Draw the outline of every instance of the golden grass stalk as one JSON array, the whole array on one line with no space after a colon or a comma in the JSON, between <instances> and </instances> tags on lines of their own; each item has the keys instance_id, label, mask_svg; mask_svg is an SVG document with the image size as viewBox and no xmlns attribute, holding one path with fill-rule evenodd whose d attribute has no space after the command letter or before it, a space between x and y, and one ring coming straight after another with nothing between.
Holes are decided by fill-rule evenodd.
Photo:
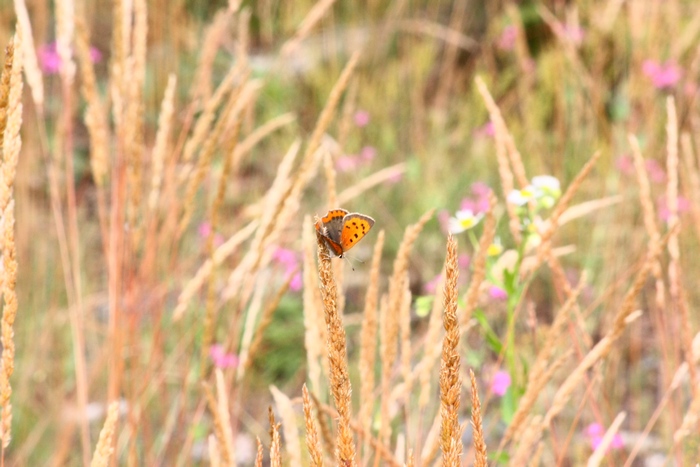
<instances>
[{"instance_id":1,"label":"golden grass stalk","mask_svg":"<svg viewBox=\"0 0 700 467\"><path fill-rule=\"evenodd\" d=\"M365 301L362 324L361 335L359 364L360 382L360 407L358 413L358 421L363 426L371 426L371 419L374 406L374 399L373 394L375 382L375 376L374 372L377 348L378 304L381 257L386 233L382 229L378 234L374 249Z\"/></svg>"},{"instance_id":2,"label":"golden grass stalk","mask_svg":"<svg viewBox=\"0 0 700 467\"><path fill-rule=\"evenodd\" d=\"M397 467L402 465L388 447L371 434L371 428L365 427L355 421L351 421L351 426L354 432L357 433L360 438L368 441L369 445L375 450L377 462L382 461L385 465L389 465L393 467ZM336 411L330 406L323 404L319 404L317 400L315 400L320 412L324 413L337 420L338 415Z\"/></svg>"},{"instance_id":3,"label":"golden grass stalk","mask_svg":"<svg viewBox=\"0 0 700 467\"><path fill-rule=\"evenodd\" d=\"M440 341L442 326L442 307L444 303L444 268L440 279L436 285L436 291L425 337L424 347L424 353L420 361L416 367L416 371L420 386L420 391L418 403L418 407L422 410L426 407L432 395L432 389L431 379L440 348Z\"/></svg>"},{"instance_id":4,"label":"golden grass stalk","mask_svg":"<svg viewBox=\"0 0 700 467\"><path fill-rule=\"evenodd\" d=\"M103 187L107 179L109 170L109 131L104 106L99 95L94 68L90 54L89 34L83 13L81 11L76 17L76 50L80 65L81 79L81 92L87 104L85 114L85 122L90 139L90 164L94 182L99 187Z\"/></svg>"},{"instance_id":5,"label":"golden grass stalk","mask_svg":"<svg viewBox=\"0 0 700 467\"><path fill-rule=\"evenodd\" d=\"M195 195L201 183L210 167L210 162L224 128L227 126L229 118L240 118L241 114L247 106L251 105L251 101L255 98L257 91L262 87L262 83L256 80L245 84L229 95L229 99L223 112L205 141L199 157L195 171L189 178L184 197L184 211L181 218L179 227L178 236L182 234L189 223L195 208Z\"/></svg>"},{"instance_id":6,"label":"golden grass stalk","mask_svg":"<svg viewBox=\"0 0 700 467\"><path fill-rule=\"evenodd\" d=\"M261 276L257 276L255 290L245 315L245 319L239 352L240 362L236 370L236 381L241 381L246 370L249 366L248 360L252 358L249 351L255 331L255 325L261 313L264 293L268 284L268 279Z\"/></svg>"},{"instance_id":7,"label":"golden grass stalk","mask_svg":"<svg viewBox=\"0 0 700 467\"><path fill-rule=\"evenodd\" d=\"M678 147L679 143L677 115L674 98L669 96L666 102L668 120L667 125L667 175L666 200L669 212L668 228L671 232L667 247L670 259L668 267L669 287L670 297L674 306L680 313L681 343L686 360L689 364L690 386L693 398L698 398L697 373L693 360L692 351L692 325L690 319L687 301L682 286L683 281L680 263L680 252L679 231L676 227L680 222L678 214L678 189L679 181L678 168L679 162Z\"/></svg>"},{"instance_id":8,"label":"golden grass stalk","mask_svg":"<svg viewBox=\"0 0 700 467\"><path fill-rule=\"evenodd\" d=\"M533 407L538 397L549 380L547 376L547 369L551 367L550 360L553 355L557 344L563 336L564 327L568 322L571 310L576 306L579 295L586 283L585 276L583 276L577 287L569 296L567 300L558 312L545 338L544 342L533 363L528 378L528 382L525 392L521 398L516 411L501 441L500 450L509 439L517 438L526 419L532 412Z\"/></svg>"},{"instance_id":9,"label":"golden grass stalk","mask_svg":"<svg viewBox=\"0 0 700 467\"><path fill-rule=\"evenodd\" d=\"M293 113L289 112L275 117L258 127L245 137L240 143L236 145L233 157L234 165L235 167L237 161L241 160L243 156L250 152L255 146L272 133L296 121L297 119Z\"/></svg>"},{"instance_id":10,"label":"golden grass stalk","mask_svg":"<svg viewBox=\"0 0 700 467\"><path fill-rule=\"evenodd\" d=\"M461 438L462 434L458 418L459 412L461 384L460 371L460 357L458 349L460 336L459 323L457 314L458 300L457 284L459 272L456 240L450 235L447 241L447 254L445 262L445 277L443 322L446 333L443 341L439 380L440 392L440 410L441 418L440 445L442 452L442 465L448 467L457 467L461 465L462 445Z\"/></svg>"},{"instance_id":11,"label":"golden grass stalk","mask_svg":"<svg viewBox=\"0 0 700 467\"><path fill-rule=\"evenodd\" d=\"M224 414L220 409L220 407L210 387L207 383L202 383L208 407L213 419L214 425L214 433L216 436L221 453L221 457L225 465L233 465L234 457L234 452L232 448L232 444L228 442L228 432L230 432L230 426L226 428L226 422L228 419L228 413Z\"/></svg>"},{"instance_id":12,"label":"golden grass stalk","mask_svg":"<svg viewBox=\"0 0 700 467\"><path fill-rule=\"evenodd\" d=\"M302 388L303 406L304 418L306 430L306 444L309 451L310 461L310 467L323 467L323 455L317 429L313 417L311 400L305 383Z\"/></svg>"},{"instance_id":13,"label":"golden grass stalk","mask_svg":"<svg viewBox=\"0 0 700 467\"><path fill-rule=\"evenodd\" d=\"M651 243L645 260L638 270L632 285L628 291L613 321L613 326L606 334L584 357L575 369L571 372L560 386L554 396L550 407L541 423L529 426L524 435L514 459L525 459L531 451L533 446L538 442L545 427L549 427L552 421L562 410L576 388L580 387L587 371L596 363L607 356L630 322L628 319L635 310L636 298L643 287L653 263L657 261L662 247L662 242Z\"/></svg>"},{"instance_id":14,"label":"golden grass stalk","mask_svg":"<svg viewBox=\"0 0 700 467\"><path fill-rule=\"evenodd\" d=\"M2 442L3 454L11 439L12 407L10 399L12 392L10 380L14 370L14 359L15 351L13 327L18 307L16 290L17 272L16 246L14 230L15 218L14 188L18 158L22 143L20 132L23 106L21 101L23 85L22 78L22 55L16 51L21 50L21 34L18 30L6 51L6 65L1 79L0 100L0 130L2 134L1 146L2 152L2 176L0 182L0 213L2 213L3 238L2 245L3 267L2 286L3 304L2 321L0 326L2 349L0 375L0 434Z\"/></svg>"},{"instance_id":15,"label":"golden grass stalk","mask_svg":"<svg viewBox=\"0 0 700 467\"><path fill-rule=\"evenodd\" d=\"M389 406L391 389L390 385L392 369L397 357L397 341L399 333L399 316L408 280L409 257L414 243L427 222L433 217L434 210L430 209L420 218L416 224L411 225L406 228L403 239L394 262L394 270L389 283L389 292L384 325L381 337L380 351L382 363L380 402L381 423L379 438L382 442L386 442L389 434L390 422Z\"/></svg>"},{"instance_id":16,"label":"golden grass stalk","mask_svg":"<svg viewBox=\"0 0 700 467\"><path fill-rule=\"evenodd\" d=\"M211 80L213 65L215 59L220 45L223 40L233 12L229 8L217 12L212 22L207 28L205 32L195 76L193 82L191 95L194 102L210 100L212 92L212 87Z\"/></svg>"},{"instance_id":17,"label":"golden grass stalk","mask_svg":"<svg viewBox=\"0 0 700 467\"><path fill-rule=\"evenodd\" d=\"M298 431L296 425L296 415L291 400L275 386L271 384L270 389L276 404L279 413L282 419L282 428L284 432L285 440L285 448L289 459L290 465L302 465L301 458L301 449Z\"/></svg>"},{"instance_id":18,"label":"golden grass stalk","mask_svg":"<svg viewBox=\"0 0 700 467\"><path fill-rule=\"evenodd\" d=\"M346 351L346 337L342 321L337 309L337 286L333 276L331 259L323 241L321 237L317 236L320 288L324 306L325 321L328 331L326 344L330 369L330 387L338 413L338 419L336 449L336 459L339 464L345 466L355 465L355 448L351 426L351 390Z\"/></svg>"},{"instance_id":19,"label":"golden grass stalk","mask_svg":"<svg viewBox=\"0 0 700 467\"><path fill-rule=\"evenodd\" d=\"M474 467L487 467L488 463L486 445L483 432L481 410L481 404L479 399L475 375L471 369L469 370L471 385L472 412L473 442L475 454L475 458Z\"/></svg>"},{"instance_id":20,"label":"golden grass stalk","mask_svg":"<svg viewBox=\"0 0 700 467\"><path fill-rule=\"evenodd\" d=\"M598 467L601 463L607 453L615 435L618 432L621 425L626 417L626 412L620 412L608 428L596 449L589 458L587 465L589 467Z\"/></svg>"},{"instance_id":21,"label":"golden grass stalk","mask_svg":"<svg viewBox=\"0 0 700 467\"><path fill-rule=\"evenodd\" d=\"M323 17L335 2L335 0L320 0L310 9L303 21L302 21L293 37L287 40L283 46L280 53L281 57L287 57L295 51L301 43L309 34L313 28Z\"/></svg>"},{"instance_id":22,"label":"golden grass stalk","mask_svg":"<svg viewBox=\"0 0 700 467\"><path fill-rule=\"evenodd\" d=\"M306 350L309 382L313 392L320 392L322 368L320 361L322 361L328 375L327 362L323 356L323 348L322 344L325 340L325 328L320 320L323 308L318 287L314 286L318 283L318 278L314 255L315 240L313 231L306 227L302 233L303 257L303 292L304 322L305 333L304 337ZM312 224L311 218L308 214L304 219L305 227Z\"/></svg>"},{"instance_id":23,"label":"golden grass stalk","mask_svg":"<svg viewBox=\"0 0 700 467\"><path fill-rule=\"evenodd\" d=\"M167 85L161 105L158 121L158 128L152 155L152 166L151 189L149 194L148 205L151 216L155 216L159 200L163 178L165 157L168 150L169 137L173 121L175 93L177 80L176 75L171 73L168 78Z\"/></svg>"},{"instance_id":24,"label":"golden grass stalk","mask_svg":"<svg viewBox=\"0 0 700 467\"><path fill-rule=\"evenodd\" d=\"M323 161L326 181L327 189L327 202L329 207L332 208L338 206L337 197L337 190L336 181L337 175L335 170L331 153L327 150L325 150L323 156Z\"/></svg>"},{"instance_id":25,"label":"golden grass stalk","mask_svg":"<svg viewBox=\"0 0 700 467\"><path fill-rule=\"evenodd\" d=\"M217 248L212 258L206 260L193 277L184 287L178 298L178 302L173 312L173 321L179 321L186 310L189 303L205 283L210 276L214 268L220 265L234 253L238 250L239 246L250 237L259 225L257 221L251 221L250 223L238 231L228 240L223 244Z\"/></svg>"},{"instance_id":26,"label":"golden grass stalk","mask_svg":"<svg viewBox=\"0 0 700 467\"><path fill-rule=\"evenodd\" d=\"M209 435L207 439L209 460L211 467L221 467L221 461L220 454L217 441L215 435Z\"/></svg>"},{"instance_id":27,"label":"golden grass stalk","mask_svg":"<svg viewBox=\"0 0 700 467\"><path fill-rule=\"evenodd\" d=\"M485 83L481 77L477 76L475 79L476 86L486 104L492 122L494 126L496 147L496 154L499 176L505 198L514 190L513 172L507 158L505 141L508 137L507 129L503 121L498 108L489 92ZM514 239L516 243L520 243L522 236L520 230L520 220L515 207L512 203L506 203L506 207L509 218L509 227Z\"/></svg>"},{"instance_id":28,"label":"golden grass stalk","mask_svg":"<svg viewBox=\"0 0 700 467\"><path fill-rule=\"evenodd\" d=\"M479 294L483 282L486 276L486 263L488 252L488 248L493 244L496 231L496 219L494 211L497 201L492 193L489 198L489 209L487 212L482 235L479 244L479 248L474 263L471 281L465 299L465 307L460 317L460 327L464 330L471 319L472 313L478 304Z\"/></svg>"},{"instance_id":29,"label":"golden grass stalk","mask_svg":"<svg viewBox=\"0 0 700 467\"><path fill-rule=\"evenodd\" d=\"M271 407L268 408L270 427L270 434L271 438L270 453L270 467L281 467L282 463L281 458L281 443L279 430L280 424L276 423L273 412Z\"/></svg>"},{"instance_id":30,"label":"golden grass stalk","mask_svg":"<svg viewBox=\"0 0 700 467\"><path fill-rule=\"evenodd\" d=\"M91 467L106 467L110 465L111 457L114 452L113 441L117 421L119 413L119 401L113 401L109 406L106 419L100 434L91 463Z\"/></svg>"},{"instance_id":31,"label":"golden grass stalk","mask_svg":"<svg viewBox=\"0 0 700 467\"><path fill-rule=\"evenodd\" d=\"M23 66L27 82L31 90L33 100L40 114L43 114L44 98L44 90L42 74L39 67L34 44L31 24L28 13L25 0L14 0L14 4L18 25L21 30L22 40L21 44L23 57Z\"/></svg>"},{"instance_id":32,"label":"golden grass stalk","mask_svg":"<svg viewBox=\"0 0 700 467\"><path fill-rule=\"evenodd\" d=\"M406 163L404 162L382 169L364 178L357 183L349 187L338 194L337 203L341 206L356 198L375 186L380 185L389 180L395 179L403 175L406 170Z\"/></svg>"},{"instance_id":33,"label":"golden grass stalk","mask_svg":"<svg viewBox=\"0 0 700 467\"><path fill-rule=\"evenodd\" d=\"M700 174L696 162L696 157L694 153L692 136L685 131L681 136L681 145L682 149L681 153L683 158L684 166L682 173L686 175L687 180L688 196L690 199L690 212L693 219L693 225L696 232L696 236L700 236Z\"/></svg>"},{"instance_id":34,"label":"golden grass stalk","mask_svg":"<svg viewBox=\"0 0 700 467\"><path fill-rule=\"evenodd\" d=\"M337 412L321 403L313 393L309 393L317 410L317 419L321 435L326 453L333 455L335 448L335 441L332 435L332 429L328 417L324 417L323 414L329 414L333 419L337 418Z\"/></svg>"},{"instance_id":35,"label":"golden grass stalk","mask_svg":"<svg viewBox=\"0 0 700 467\"><path fill-rule=\"evenodd\" d=\"M264 457L263 446L259 437L256 437L257 443L257 451L255 461L255 467L263 467L263 459Z\"/></svg>"}]
</instances>

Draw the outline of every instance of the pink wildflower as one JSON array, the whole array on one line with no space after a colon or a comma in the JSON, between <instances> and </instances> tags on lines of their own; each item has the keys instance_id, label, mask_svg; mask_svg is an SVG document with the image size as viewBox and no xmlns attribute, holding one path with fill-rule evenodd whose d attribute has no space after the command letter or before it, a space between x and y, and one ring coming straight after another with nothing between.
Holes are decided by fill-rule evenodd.
<instances>
[{"instance_id":1,"label":"pink wildflower","mask_svg":"<svg viewBox=\"0 0 700 467\"><path fill-rule=\"evenodd\" d=\"M370 114L366 111L362 110L358 110L354 115L353 119L356 126L360 128L367 126L370 121Z\"/></svg>"},{"instance_id":2,"label":"pink wildflower","mask_svg":"<svg viewBox=\"0 0 700 467\"><path fill-rule=\"evenodd\" d=\"M497 47L503 50L511 50L514 48L518 33L517 27L510 25L505 27L503 31L497 41Z\"/></svg>"},{"instance_id":3,"label":"pink wildflower","mask_svg":"<svg viewBox=\"0 0 700 467\"><path fill-rule=\"evenodd\" d=\"M209 354L215 366L220 369L233 368L237 367L239 363L239 359L238 356L232 353L226 353L222 345L218 344L215 344L210 347Z\"/></svg>"},{"instance_id":4,"label":"pink wildflower","mask_svg":"<svg viewBox=\"0 0 700 467\"><path fill-rule=\"evenodd\" d=\"M505 395L507 391L511 384L511 378L507 371L499 370L495 374L491 383L490 389L492 393L496 395L501 397Z\"/></svg>"},{"instance_id":5,"label":"pink wildflower","mask_svg":"<svg viewBox=\"0 0 700 467\"><path fill-rule=\"evenodd\" d=\"M681 78L682 74L682 70L674 61L670 60L663 64L663 65L656 61L648 59L643 62L642 70L645 75L651 79L653 86L659 89L666 89L675 86Z\"/></svg>"},{"instance_id":6,"label":"pink wildflower","mask_svg":"<svg viewBox=\"0 0 700 467\"><path fill-rule=\"evenodd\" d=\"M493 285L489 287L489 296L494 299L500 301L506 300L508 297L508 295L506 291L498 286Z\"/></svg>"},{"instance_id":7,"label":"pink wildflower","mask_svg":"<svg viewBox=\"0 0 700 467\"><path fill-rule=\"evenodd\" d=\"M600 444L605 433L604 427L598 423L591 423L586 429L586 436L589 440L591 447L593 450L597 449ZM615 449L619 449L623 447L624 443L620 434L616 433L613 438L610 445L610 448Z\"/></svg>"}]
</instances>

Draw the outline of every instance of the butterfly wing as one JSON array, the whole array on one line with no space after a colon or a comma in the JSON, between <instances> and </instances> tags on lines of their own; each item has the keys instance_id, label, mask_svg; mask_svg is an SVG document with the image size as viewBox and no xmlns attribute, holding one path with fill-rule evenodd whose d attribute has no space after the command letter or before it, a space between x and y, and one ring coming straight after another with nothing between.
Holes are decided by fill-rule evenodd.
<instances>
[{"instance_id":1,"label":"butterfly wing","mask_svg":"<svg viewBox=\"0 0 700 467\"><path fill-rule=\"evenodd\" d=\"M316 223L316 227L317 235L322 238L328 250L336 256L342 256L343 252L343 248L341 244L341 232L343 225L343 219L348 213L348 211L341 209L328 210L328 213Z\"/></svg>"},{"instance_id":2,"label":"butterfly wing","mask_svg":"<svg viewBox=\"0 0 700 467\"><path fill-rule=\"evenodd\" d=\"M374 219L365 215L357 213L346 214L343 220L343 226L340 238L340 242L343 252L347 251L363 238L369 231L375 223Z\"/></svg>"}]
</instances>

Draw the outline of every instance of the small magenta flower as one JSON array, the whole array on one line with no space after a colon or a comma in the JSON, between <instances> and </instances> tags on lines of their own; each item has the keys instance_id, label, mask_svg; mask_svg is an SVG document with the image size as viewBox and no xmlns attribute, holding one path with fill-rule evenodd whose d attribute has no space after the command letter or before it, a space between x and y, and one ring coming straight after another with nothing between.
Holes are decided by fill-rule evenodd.
<instances>
[{"instance_id":1,"label":"small magenta flower","mask_svg":"<svg viewBox=\"0 0 700 467\"><path fill-rule=\"evenodd\" d=\"M598 448L602 441L605 431L604 427L598 423L591 423L586 429L586 436L589 440L592 449L594 450ZM609 447L612 449L621 449L624 445L623 439L619 433L616 433L613 438Z\"/></svg>"},{"instance_id":2,"label":"small magenta flower","mask_svg":"<svg viewBox=\"0 0 700 467\"><path fill-rule=\"evenodd\" d=\"M198 229L198 234L201 240L206 240L212 233L212 229L211 224L207 221L206 221L199 224ZM224 243L224 238L220 233L215 233L213 241L215 246L217 247Z\"/></svg>"},{"instance_id":3,"label":"small magenta flower","mask_svg":"<svg viewBox=\"0 0 700 467\"><path fill-rule=\"evenodd\" d=\"M492 380L490 388L491 392L495 395L501 397L505 395L507 391L511 384L511 378L507 371L499 370L495 374Z\"/></svg>"},{"instance_id":4,"label":"small magenta flower","mask_svg":"<svg viewBox=\"0 0 700 467\"><path fill-rule=\"evenodd\" d=\"M467 254L460 254L458 257L458 264L459 268L464 269L468 269L471 263L471 256Z\"/></svg>"},{"instance_id":5,"label":"small magenta flower","mask_svg":"<svg viewBox=\"0 0 700 467\"><path fill-rule=\"evenodd\" d=\"M450 233L455 234L463 232L472 228L478 224L483 217L482 213L475 214L472 210L461 210L456 212L455 217L450 217L448 221L448 229Z\"/></svg>"},{"instance_id":6,"label":"small magenta flower","mask_svg":"<svg viewBox=\"0 0 700 467\"><path fill-rule=\"evenodd\" d=\"M272 260L283 267L287 276L288 277L293 274L289 287L289 289L295 292L301 290L303 283L302 277L299 265L300 265L300 261L298 253L292 250L280 247L279 247L273 252Z\"/></svg>"},{"instance_id":7,"label":"small magenta flower","mask_svg":"<svg viewBox=\"0 0 700 467\"><path fill-rule=\"evenodd\" d=\"M564 25L563 30L564 34L575 46L579 46L583 41L585 37L586 33L585 29L579 26L574 26Z\"/></svg>"},{"instance_id":8,"label":"small magenta flower","mask_svg":"<svg viewBox=\"0 0 700 467\"><path fill-rule=\"evenodd\" d=\"M495 134L495 130L493 122L490 121L478 128L474 131L474 135L478 137L493 137Z\"/></svg>"},{"instance_id":9,"label":"small magenta flower","mask_svg":"<svg viewBox=\"0 0 700 467\"><path fill-rule=\"evenodd\" d=\"M508 297L508 295L506 291L500 287L493 285L489 287L489 291L488 292L490 297L495 300L502 301L506 300Z\"/></svg>"},{"instance_id":10,"label":"small magenta flower","mask_svg":"<svg viewBox=\"0 0 700 467\"><path fill-rule=\"evenodd\" d=\"M432 279L426 283L425 282L424 288L425 292L431 295L435 293L437 289L437 285L438 285L442 278L442 274L438 274Z\"/></svg>"},{"instance_id":11,"label":"small magenta flower","mask_svg":"<svg viewBox=\"0 0 700 467\"><path fill-rule=\"evenodd\" d=\"M210 347L209 354L215 366L220 369L233 368L237 367L239 363L239 359L238 356L232 353L226 353L222 345L218 344L215 344Z\"/></svg>"},{"instance_id":12,"label":"small magenta flower","mask_svg":"<svg viewBox=\"0 0 700 467\"><path fill-rule=\"evenodd\" d=\"M642 70L645 75L650 78L654 87L658 89L666 89L675 86L682 77L682 70L674 61L670 60L664 63L663 65L654 60L648 59L643 62Z\"/></svg>"},{"instance_id":13,"label":"small magenta flower","mask_svg":"<svg viewBox=\"0 0 700 467\"><path fill-rule=\"evenodd\" d=\"M624 175L632 175L634 172L634 163L632 158L628 155L623 155L618 157L615 161L615 166L618 171Z\"/></svg>"},{"instance_id":14,"label":"small magenta flower","mask_svg":"<svg viewBox=\"0 0 700 467\"><path fill-rule=\"evenodd\" d=\"M645 167L650 178L652 182L657 183L664 183L666 180L666 172L659 164L656 160L650 159L645 161Z\"/></svg>"},{"instance_id":15,"label":"small magenta flower","mask_svg":"<svg viewBox=\"0 0 700 467\"><path fill-rule=\"evenodd\" d=\"M367 111L363 110L359 110L354 114L353 118L354 122L357 127L362 128L368 125L370 121L370 115Z\"/></svg>"},{"instance_id":16,"label":"small magenta flower","mask_svg":"<svg viewBox=\"0 0 700 467\"><path fill-rule=\"evenodd\" d=\"M371 162L376 156L377 151L374 147L370 146L366 146L361 149L359 157L362 161L367 162Z\"/></svg>"},{"instance_id":17,"label":"small magenta flower","mask_svg":"<svg viewBox=\"0 0 700 467\"><path fill-rule=\"evenodd\" d=\"M349 172L356 169L359 165L357 156L348 155L344 155L337 158L336 163L336 169L340 172Z\"/></svg>"},{"instance_id":18,"label":"small magenta flower","mask_svg":"<svg viewBox=\"0 0 700 467\"><path fill-rule=\"evenodd\" d=\"M665 196L662 196L657 199L657 210L660 220L664 221L668 221L670 217L670 210ZM690 201L686 198L679 195L677 199L677 210L678 214L686 212L690 209Z\"/></svg>"},{"instance_id":19,"label":"small magenta flower","mask_svg":"<svg viewBox=\"0 0 700 467\"><path fill-rule=\"evenodd\" d=\"M502 50L512 50L514 47L517 39L518 31L516 27L511 25L505 27L497 41L497 47Z\"/></svg>"},{"instance_id":20,"label":"small magenta flower","mask_svg":"<svg viewBox=\"0 0 700 467\"><path fill-rule=\"evenodd\" d=\"M56 41L41 45L38 50L38 57L40 66L43 72L47 74L57 74L60 70L61 60L57 50L57 46ZM92 46L89 49L91 61L94 63L99 63L102 59L102 54L100 50Z\"/></svg>"}]
</instances>

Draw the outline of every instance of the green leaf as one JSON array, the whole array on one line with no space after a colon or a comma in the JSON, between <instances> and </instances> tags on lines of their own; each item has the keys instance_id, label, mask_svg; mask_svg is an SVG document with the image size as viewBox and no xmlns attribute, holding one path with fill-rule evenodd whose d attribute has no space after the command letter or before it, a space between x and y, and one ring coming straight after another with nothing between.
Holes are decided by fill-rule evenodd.
<instances>
[{"instance_id":1,"label":"green leaf","mask_svg":"<svg viewBox=\"0 0 700 467\"><path fill-rule=\"evenodd\" d=\"M433 296L421 296L416 299L415 303L416 307L416 315L421 318L426 317L430 314L435 297Z\"/></svg>"},{"instance_id":2,"label":"green leaf","mask_svg":"<svg viewBox=\"0 0 700 467\"><path fill-rule=\"evenodd\" d=\"M484 334L488 344L492 349L495 353L500 354L503 346L500 340L496 334L489 325L487 320L482 310L476 310L474 313L474 317L481 326L484 331Z\"/></svg>"}]
</instances>

